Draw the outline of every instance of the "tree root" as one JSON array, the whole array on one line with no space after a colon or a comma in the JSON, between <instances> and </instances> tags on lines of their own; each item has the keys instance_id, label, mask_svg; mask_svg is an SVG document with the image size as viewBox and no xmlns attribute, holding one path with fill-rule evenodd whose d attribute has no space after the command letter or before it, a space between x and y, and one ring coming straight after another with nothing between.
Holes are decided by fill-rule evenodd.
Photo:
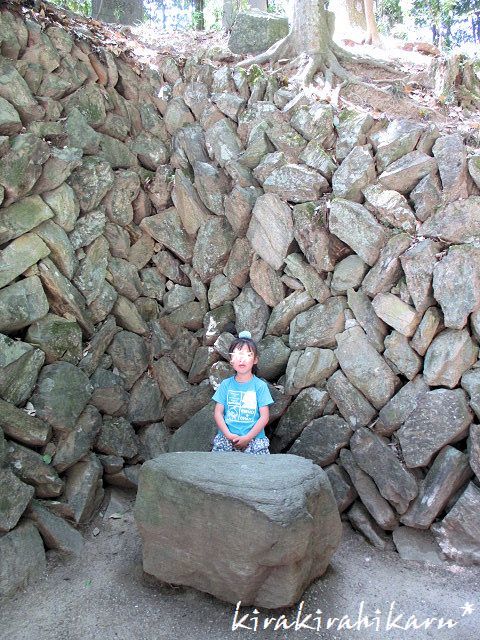
<instances>
[{"instance_id":1,"label":"tree root","mask_svg":"<svg viewBox=\"0 0 480 640\"><path fill-rule=\"evenodd\" d=\"M292 50L290 34L285 37L277 42L264 52L251 57L237 63L236 67L248 67L255 64L258 65L263 64L268 62L272 64L284 57L287 57Z\"/></svg>"}]
</instances>

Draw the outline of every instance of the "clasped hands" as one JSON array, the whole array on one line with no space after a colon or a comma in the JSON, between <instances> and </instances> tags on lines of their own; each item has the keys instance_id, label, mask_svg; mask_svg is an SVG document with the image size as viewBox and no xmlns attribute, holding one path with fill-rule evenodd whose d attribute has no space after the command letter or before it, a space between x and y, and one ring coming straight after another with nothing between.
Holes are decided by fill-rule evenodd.
<instances>
[{"instance_id":1,"label":"clasped hands","mask_svg":"<svg viewBox=\"0 0 480 640\"><path fill-rule=\"evenodd\" d=\"M232 442L235 448L243 450L247 447L251 439L248 435L243 436L239 436L235 434L230 434L230 435L226 437Z\"/></svg>"}]
</instances>

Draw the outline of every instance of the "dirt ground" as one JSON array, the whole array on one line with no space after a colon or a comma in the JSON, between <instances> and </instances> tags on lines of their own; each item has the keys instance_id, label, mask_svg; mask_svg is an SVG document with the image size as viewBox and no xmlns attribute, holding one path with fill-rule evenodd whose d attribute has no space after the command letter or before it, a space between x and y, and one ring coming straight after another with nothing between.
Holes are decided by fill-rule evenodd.
<instances>
[{"instance_id":1,"label":"dirt ground","mask_svg":"<svg viewBox=\"0 0 480 640\"><path fill-rule=\"evenodd\" d=\"M235 606L188 588L177 588L163 584L143 572L141 540L136 529L133 516L134 493L115 490L119 500L99 514L84 531L86 543L83 555L75 560L61 558L54 552L48 552L47 573L27 588L0 602L0 637L9 640L91 640L223 640L236 637L287 640L316 638L334 640L353 638L360 640L414 638L418 640L478 640L480 624L480 573L477 568L464 568L449 564L433 566L403 561L394 551L378 552L346 525L342 542L325 575L304 593L302 610L297 607L271 612L264 610L254 613L253 607L243 607L235 619ZM275 621L264 629L264 618L283 615L292 627L274 629ZM453 626L438 630L438 621L426 630L425 620L432 617L450 619ZM328 618L348 616L352 629L343 629L340 621L332 621L330 629L326 629ZM422 628L404 629L411 615ZM358 624L359 616L369 616L370 628ZM251 628L235 627L235 622Z\"/></svg>"}]
</instances>

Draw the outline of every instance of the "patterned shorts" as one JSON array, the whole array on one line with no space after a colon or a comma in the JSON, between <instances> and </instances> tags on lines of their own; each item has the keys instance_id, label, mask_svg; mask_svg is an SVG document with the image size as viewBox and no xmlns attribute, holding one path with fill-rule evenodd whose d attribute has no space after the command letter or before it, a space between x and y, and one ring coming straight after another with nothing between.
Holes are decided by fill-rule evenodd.
<instances>
[{"instance_id":1,"label":"patterned shorts","mask_svg":"<svg viewBox=\"0 0 480 640\"><path fill-rule=\"evenodd\" d=\"M230 451L242 453L248 453L258 455L270 454L269 448L269 440L267 437L261 438L255 438L249 442L248 446L243 451L234 447L232 442L225 437L222 433L218 433L214 438L212 451L221 451L230 452Z\"/></svg>"}]
</instances>

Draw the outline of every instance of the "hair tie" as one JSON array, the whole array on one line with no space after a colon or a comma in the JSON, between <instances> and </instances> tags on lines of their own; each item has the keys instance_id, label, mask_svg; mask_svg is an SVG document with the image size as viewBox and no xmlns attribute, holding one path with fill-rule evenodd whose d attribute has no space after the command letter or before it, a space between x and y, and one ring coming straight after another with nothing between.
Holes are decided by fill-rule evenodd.
<instances>
[{"instance_id":1,"label":"hair tie","mask_svg":"<svg viewBox=\"0 0 480 640\"><path fill-rule=\"evenodd\" d=\"M242 331L238 334L238 338L243 339L251 339L251 333L248 331Z\"/></svg>"}]
</instances>

